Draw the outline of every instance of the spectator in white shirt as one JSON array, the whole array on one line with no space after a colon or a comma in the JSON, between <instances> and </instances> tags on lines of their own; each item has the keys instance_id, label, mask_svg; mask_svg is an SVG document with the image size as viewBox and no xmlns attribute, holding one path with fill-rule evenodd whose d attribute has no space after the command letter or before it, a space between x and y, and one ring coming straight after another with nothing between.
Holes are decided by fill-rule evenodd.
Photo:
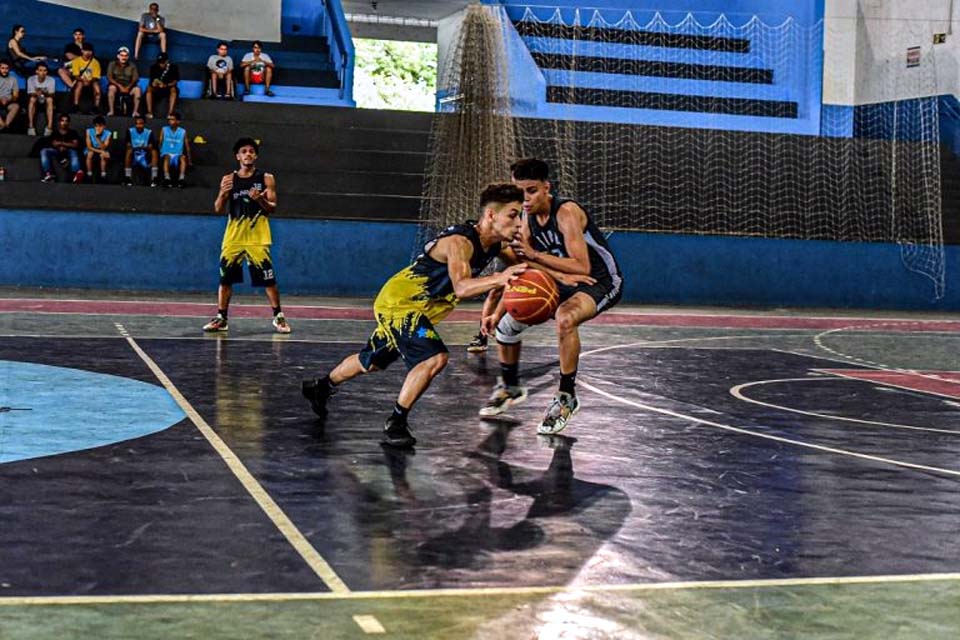
<instances>
[{"instance_id":1,"label":"spectator in white shirt","mask_svg":"<svg viewBox=\"0 0 960 640\"><path fill-rule=\"evenodd\" d=\"M234 87L233 72L234 66L232 58L228 54L228 44L222 41L217 44L217 53L208 58L207 66L209 77L209 96L214 99L221 98L234 99Z\"/></svg>"},{"instance_id":2,"label":"spectator in white shirt","mask_svg":"<svg viewBox=\"0 0 960 640\"><path fill-rule=\"evenodd\" d=\"M243 56L241 63L246 94L250 94L250 84L264 84L266 95L271 97L275 95L271 88L273 72L275 66L270 56L262 51L262 44L259 40L252 43L252 51Z\"/></svg>"},{"instance_id":3,"label":"spectator in white shirt","mask_svg":"<svg viewBox=\"0 0 960 640\"><path fill-rule=\"evenodd\" d=\"M36 135L36 115L38 107L46 112L46 120L44 130L44 135L49 136L52 132L54 109L55 80L49 73L48 65L44 62L39 62L36 67L36 73L27 80L27 93L29 97L28 108L28 135Z\"/></svg>"}]
</instances>

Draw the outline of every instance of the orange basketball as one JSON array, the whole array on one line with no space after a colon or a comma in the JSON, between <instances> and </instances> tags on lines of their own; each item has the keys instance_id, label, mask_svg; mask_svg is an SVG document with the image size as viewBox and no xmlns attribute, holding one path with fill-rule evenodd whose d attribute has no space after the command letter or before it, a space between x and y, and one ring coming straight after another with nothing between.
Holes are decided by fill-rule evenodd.
<instances>
[{"instance_id":1,"label":"orange basketball","mask_svg":"<svg viewBox=\"0 0 960 640\"><path fill-rule=\"evenodd\" d=\"M506 310L517 321L525 324L532 325L543 323L552 317L559 305L559 292L556 282L552 277L541 271L531 269L524 272L506 287L503 297Z\"/></svg>"}]
</instances>

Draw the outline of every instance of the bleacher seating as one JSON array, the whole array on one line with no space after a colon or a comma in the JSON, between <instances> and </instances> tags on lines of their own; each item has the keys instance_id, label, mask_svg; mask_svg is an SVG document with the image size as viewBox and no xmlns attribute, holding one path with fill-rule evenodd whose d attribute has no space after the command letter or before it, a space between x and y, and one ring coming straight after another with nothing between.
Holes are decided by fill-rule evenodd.
<instances>
[{"instance_id":1,"label":"bleacher seating","mask_svg":"<svg viewBox=\"0 0 960 640\"><path fill-rule=\"evenodd\" d=\"M114 160L112 184L78 185L64 183L40 184L39 160L28 155L37 138L14 134L0 134L0 163L6 168L6 180L0 187L4 208L206 214L213 215L212 205L221 176L236 165L230 146L240 136L252 136L262 142L260 166L277 176L281 203L278 216L309 218L390 220L414 220L418 217L431 114L310 106L254 104L187 99L182 104L183 124L192 140L199 134L206 143L192 145L197 166L188 173L186 190L118 186L123 160ZM108 128L118 131L118 142L122 143L130 118L108 118ZM91 124L92 116L74 115L73 126L80 132ZM166 122L156 118L148 123L156 133Z\"/></svg>"}]
</instances>

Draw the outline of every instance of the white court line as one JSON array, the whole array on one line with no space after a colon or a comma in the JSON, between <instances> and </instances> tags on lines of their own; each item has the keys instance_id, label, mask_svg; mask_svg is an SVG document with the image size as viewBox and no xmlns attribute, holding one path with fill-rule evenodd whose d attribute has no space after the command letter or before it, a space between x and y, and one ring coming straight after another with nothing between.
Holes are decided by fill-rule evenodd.
<instances>
[{"instance_id":1,"label":"white court line","mask_svg":"<svg viewBox=\"0 0 960 640\"><path fill-rule=\"evenodd\" d=\"M409 590L357 591L342 593L320 592L205 594L116 595L90 596L22 596L0 597L0 607L135 604L211 603L288 602L309 601L398 600L443 597L453 598L514 595L539 595L591 593L638 593L655 591L754 589L814 586L900 584L960 581L960 573L934 573L894 575L819 577L774 579L732 580L613 584L585 586L497 587Z\"/></svg>"},{"instance_id":2,"label":"white court line","mask_svg":"<svg viewBox=\"0 0 960 640\"><path fill-rule=\"evenodd\" d=\"M824 414L797 409L781 405L769 403L750 398L743 394L743 390L753 386L773 384L785 382L806 382L817 381L822 382L829 379L824 377L806 378L773 379L746 383L732 387L728 392L733 396L741 401L787 412L810 416L830 420L835 420L902 429L923 431L956 435L960 435L960 430L953 430L914 426L861 419L849 417ZM841 376L846 379L872 383L873 381L858 378Z\"/></svg>"},{"instance_id":3,"label":"white court line","mask_svg":"<svg viewBox=\"0 0 960 640\"><path fill-rule=\"evenodd\" d=\"M642 403L637 402L611 394L586 382L580 382L585 388L610 399L639 409L673 417L736 433L835 454L842 455L907 468L952 476L960 478L960 471L905 462L883 457L837 448L805 442L789 438L756 432L746 429L707 420ZM620 386L595 376L591 376L615 386Z\"/></svg>"},{"instance_id":4,"label":"white court line","mask_svg":"<svg viewBox=\"0 0 960 640\"><path fill-rule=\"evenodd\" d=\"M240 460L179 391L172 382L152 359L127 332L123 325L116 324L117 329L157 378L210 444L268 517L321 580L335 593L347 593L349 589L332 568L301 533L289 518L263 488Z\"/></svg>"},{"instance_id":5,"label":"white court line","mask_svg":"<svg viewBox=\"0 0 960 640\"><path fill-rule=\"evenodd\" d=\"M366 634L382 634L386 633L386 630L374 615L354 615L353 619Z\"/></svg>"}]
</instances>

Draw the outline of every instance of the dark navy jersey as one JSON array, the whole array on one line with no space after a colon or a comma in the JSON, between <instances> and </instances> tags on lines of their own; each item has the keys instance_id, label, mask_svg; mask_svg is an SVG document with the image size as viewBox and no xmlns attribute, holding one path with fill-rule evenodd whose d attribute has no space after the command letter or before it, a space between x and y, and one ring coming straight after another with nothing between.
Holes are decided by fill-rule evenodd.
<instances>
[{"instance_id":1,"label":"dark navy jersey","mask_svg":"<svg viewBox=\"0 0 960 640\"><path fill-rule=\"evenodd\" d=\"M588 212L584 209L587 221L584 237L588 250L590 265L590 276L600 281L612 280L617 288L622 279L620 268L603 234L597 226ZM552 196L550 211L546 224L540 226L535 215L527 215L532 247L537 251L551 254L556 257L569 258L563 234L559 228L557 220L557 214L560 207L567 202L577 202Z\"/></svg>"},{"instance_id":2,"label":"dark navy jersey","mask_svg":"<svg viewBox=\"0 0 960 640\"><path fill-rule=\"evenodd\" d=\"M435 299L452 295L454 290L449 274L447 263L439 262L428 255L440 239L454 235L460 235L465 237L472 243L473 251L470 261L471 277L477 277L491 261L499 255L502 243L498 242L488 249L484 250L474 221L468 221L464 223L453 225L447 228L425 244L423 252L418 256L409 268L411 274L421 280L421 286L426 297Z\"/></svg>"}]
</instances>

